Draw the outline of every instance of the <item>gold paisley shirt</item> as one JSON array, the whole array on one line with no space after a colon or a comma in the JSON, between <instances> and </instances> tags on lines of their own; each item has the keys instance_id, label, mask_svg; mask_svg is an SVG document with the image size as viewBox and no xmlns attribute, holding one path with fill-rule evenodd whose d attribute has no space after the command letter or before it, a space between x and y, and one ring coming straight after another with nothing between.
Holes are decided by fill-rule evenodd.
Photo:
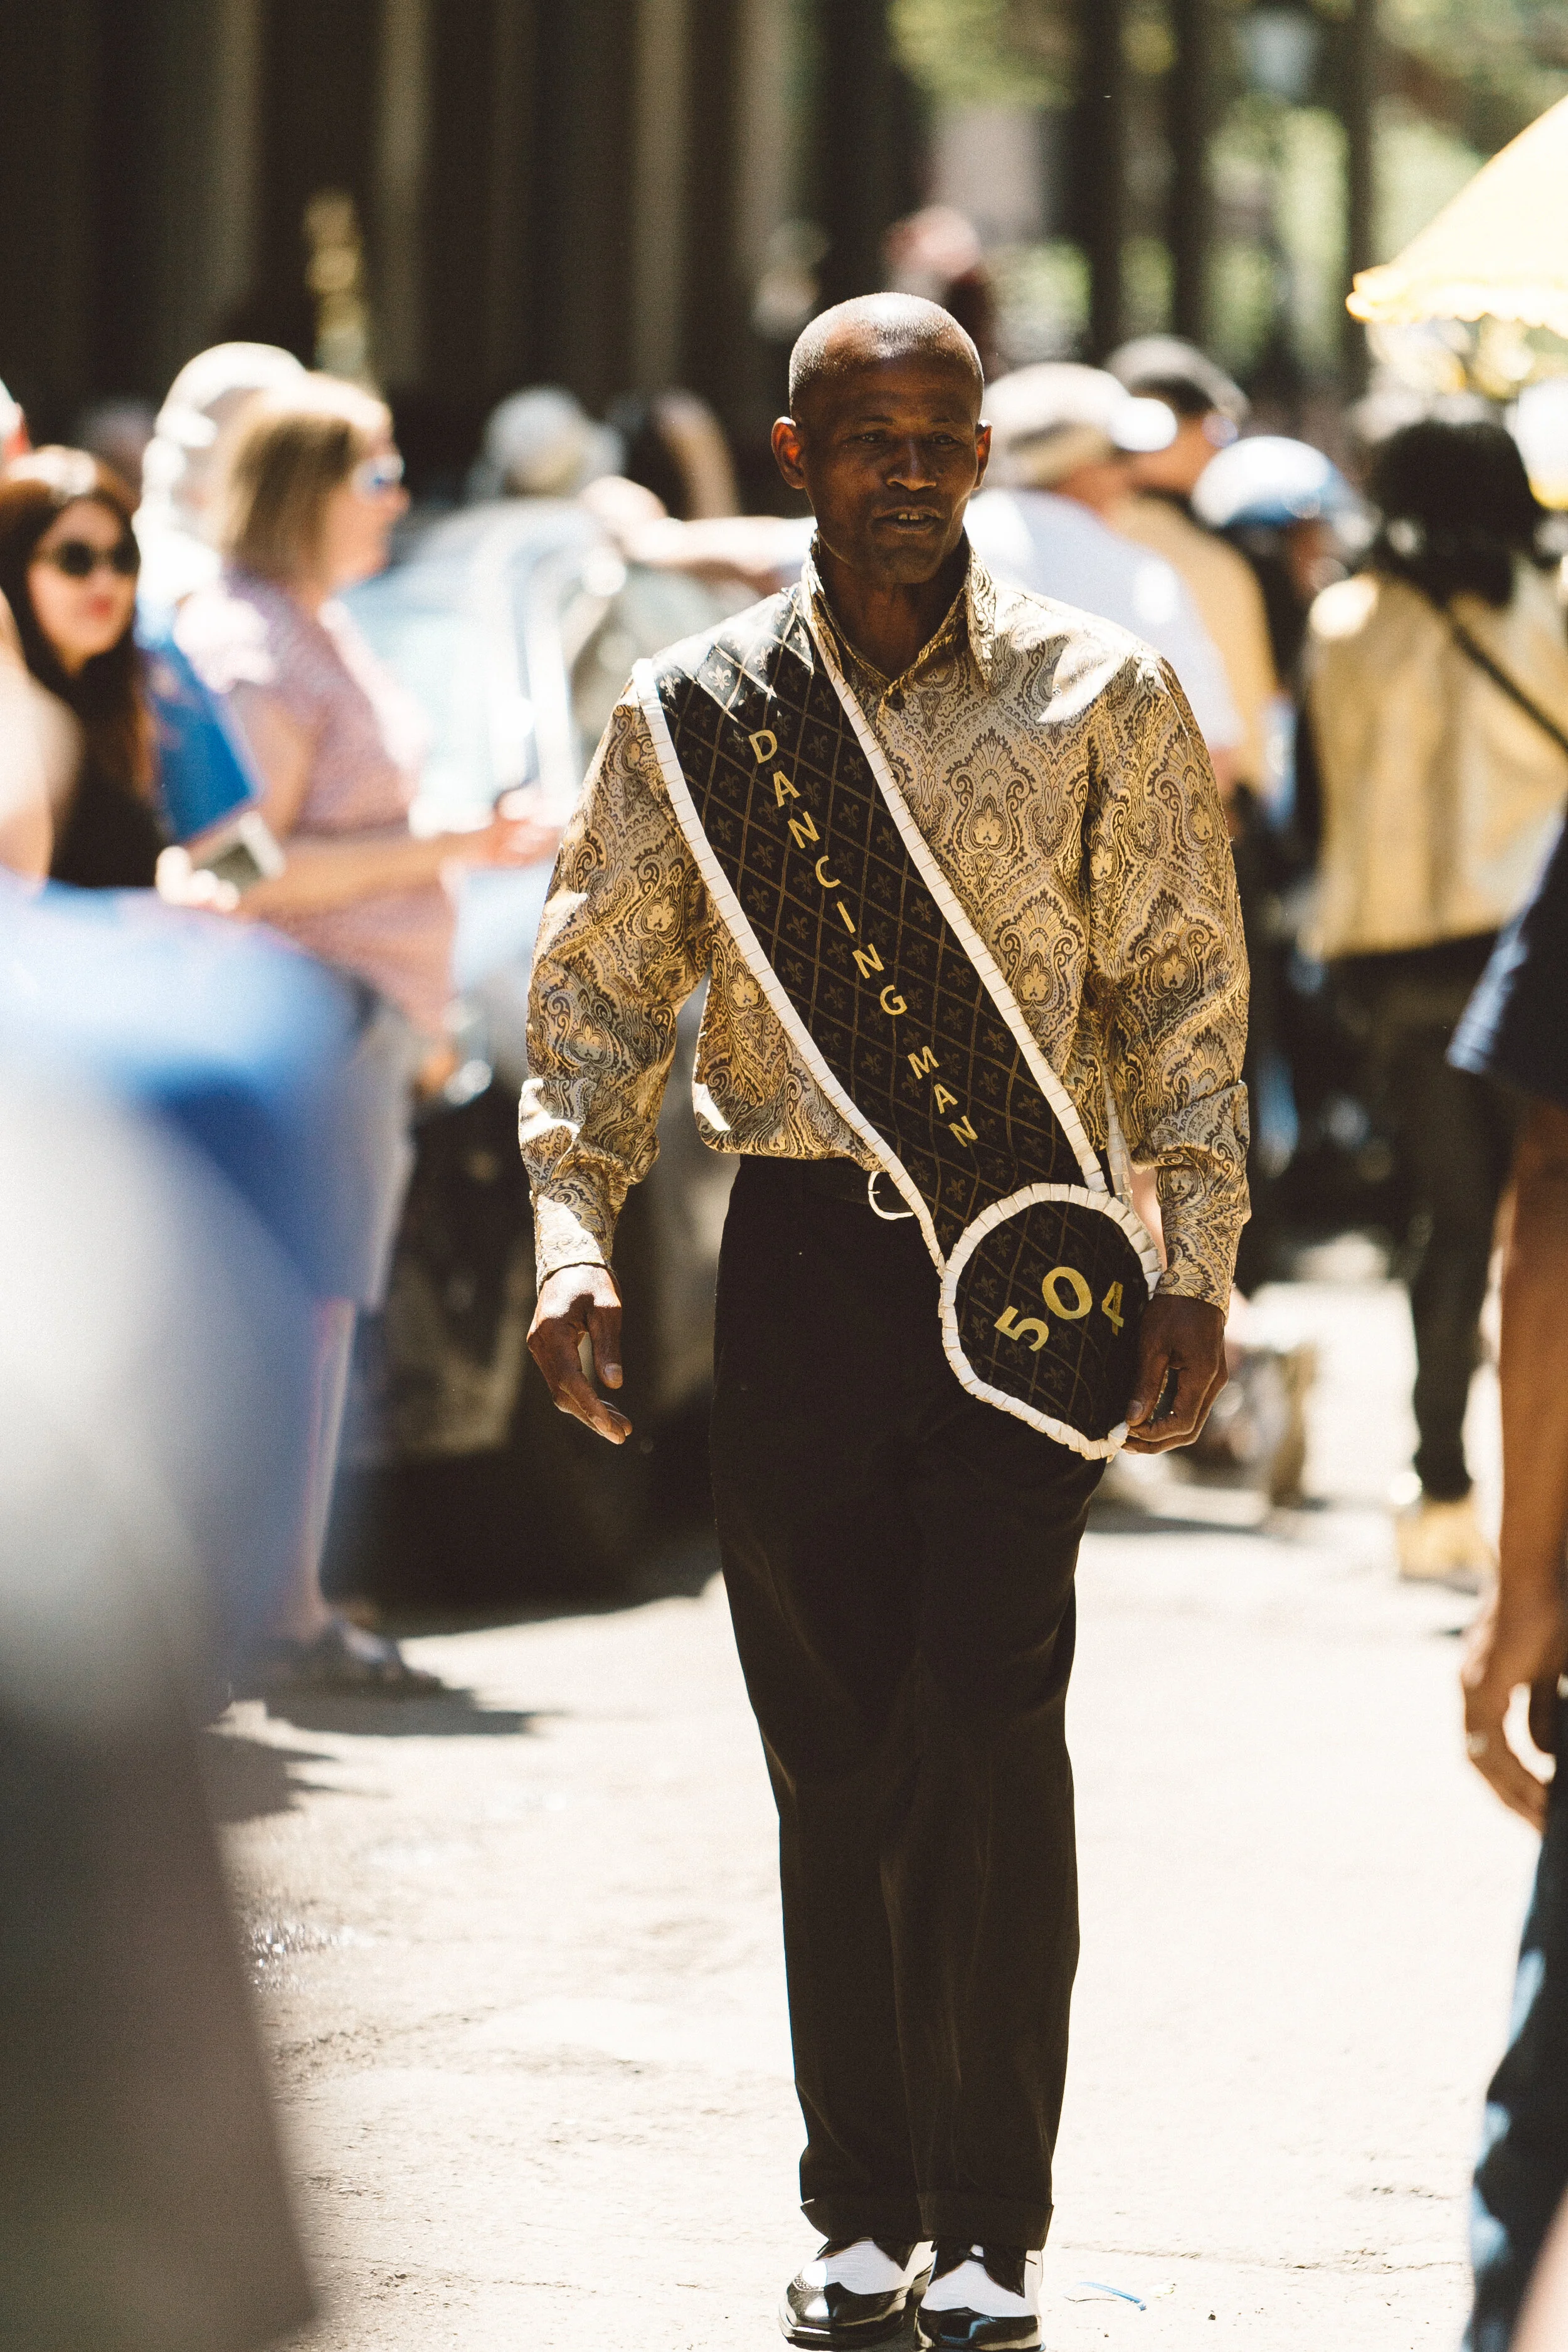
<instances>
[{"instance_id":1,"label":"gold paisley shirt","mask_svg":"<svg viewBox=\"0 0 1568 2352\"><path fill-rule=\"evenodd\" d=\"M1119 627L1028 593L999 588L973 555L963 591L916 662L892 681L874 671L842 638L809 559L799 588L813 631L831 643L919 826L1123 1191L1126 1158L1155 1166L1168 1261L1162 1289L1226 1306L1246 1206L1247 1106L1240 1073L1246 1029L1247 970L1233 869L1216 786L1194 720L1168 665ZM616 708L561 849L535 950L520 1135L534 1195L539 1278L572 1264L606 1263L626 1192L650 1169L679 1007L705 978L709 984L692 1089L700 1134L715 1150L798 1158L872 1159L804 1066L715 911L674 816L642 710L629 692Z\"/></svg>"}]
</instances>

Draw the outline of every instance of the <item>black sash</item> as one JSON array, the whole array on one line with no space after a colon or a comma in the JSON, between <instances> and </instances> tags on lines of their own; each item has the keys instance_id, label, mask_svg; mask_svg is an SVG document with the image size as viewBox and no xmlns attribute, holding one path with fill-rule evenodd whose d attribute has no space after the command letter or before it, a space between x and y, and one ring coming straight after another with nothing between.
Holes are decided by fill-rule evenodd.
<instances>
[{"instance_id":1,"label":"black sash","mask_svg":"<svg viewBox=\"0 0 1568 2352\"><path fill-rule=\"evenodd\" d=\"M1112 1192L1074 1108L910 815L873 732L790 590L633 673L678 819L737 948L825 1092L870 1150L919 1221L940 1274L943 1347L963 1388L1086 1455L1104 1458L1119 1449L1137 1362L1137 1328L1159 1264L1141 1221Z\"/></svg>"}]
</instances>

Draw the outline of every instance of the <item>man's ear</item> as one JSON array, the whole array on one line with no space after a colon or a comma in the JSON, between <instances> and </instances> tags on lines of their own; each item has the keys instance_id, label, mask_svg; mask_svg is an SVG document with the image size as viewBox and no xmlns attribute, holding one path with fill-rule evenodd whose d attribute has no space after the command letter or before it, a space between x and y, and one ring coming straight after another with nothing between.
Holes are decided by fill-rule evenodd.
<instances>
[{"instance_id":1,"label":"man's ear","mask_svg":"<svg viewBox=\"0 0 1568 2352\"><path fill-rule=\"evenodd\" d=\"M992 429L988 425L982 423L978 429L976 448L977 459L976 490L983 486L988 466L992 445Z\"/></svg>"},{"instance_id":2,"label":"man's ear","mask_svg":"<svg viewBox=\"0 0 1568 2352\"><path fill-rule=\"evenodd\" d=\"M772 429L772 449L779 470L787 486L798 491L805 491L805 482L801 460L803 442L800 428L794 417L784 415L776 420Z\"/></svg>"}]
</instances>

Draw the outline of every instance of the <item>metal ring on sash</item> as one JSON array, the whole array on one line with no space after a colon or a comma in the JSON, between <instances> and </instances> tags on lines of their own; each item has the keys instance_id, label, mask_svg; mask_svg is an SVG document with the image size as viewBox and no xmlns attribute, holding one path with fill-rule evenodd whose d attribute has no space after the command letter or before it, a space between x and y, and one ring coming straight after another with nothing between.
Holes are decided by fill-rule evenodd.
<instances>
[{"instance_id":1,"label":"metal ring on sash","mask_svg":"<svg viewBox=\"0 0 1568 2352\"><path fill-rule=\"evenodd\" d=\"M867 1186L868 1204L877 1216L886 1222L913 1220L914 1212L907 1209L892 1212L883 1211L879 1205L876 1196L876 1189L879 1179L888 1171L879 1168L868 1172Z\"/></svg>"}]
</instances>

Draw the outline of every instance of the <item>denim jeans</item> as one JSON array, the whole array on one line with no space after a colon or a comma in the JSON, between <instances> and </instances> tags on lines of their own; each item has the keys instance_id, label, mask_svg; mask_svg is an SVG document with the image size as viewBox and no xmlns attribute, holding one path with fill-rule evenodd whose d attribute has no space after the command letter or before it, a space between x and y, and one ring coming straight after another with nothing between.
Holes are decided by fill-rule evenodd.
<instances>
[{"instance_id":1,"label":"denim jeans","mask_svg":"<svg viewBox=\"0 0 1568 2352\"><path fill-rule=\"evenodd\" d=\"M1490 2084L1472 2198L1471 2242L1476 2298L1466 2340L1467 2352L1506 2352L1538 2254L1568 2182L1568 1778L1560 1760L1533 1893L1522 1938L1508 2048ZM1558 1756L1568 1757L1568 1703L1559 1706Z\"/></svg>"}]
</instances>

